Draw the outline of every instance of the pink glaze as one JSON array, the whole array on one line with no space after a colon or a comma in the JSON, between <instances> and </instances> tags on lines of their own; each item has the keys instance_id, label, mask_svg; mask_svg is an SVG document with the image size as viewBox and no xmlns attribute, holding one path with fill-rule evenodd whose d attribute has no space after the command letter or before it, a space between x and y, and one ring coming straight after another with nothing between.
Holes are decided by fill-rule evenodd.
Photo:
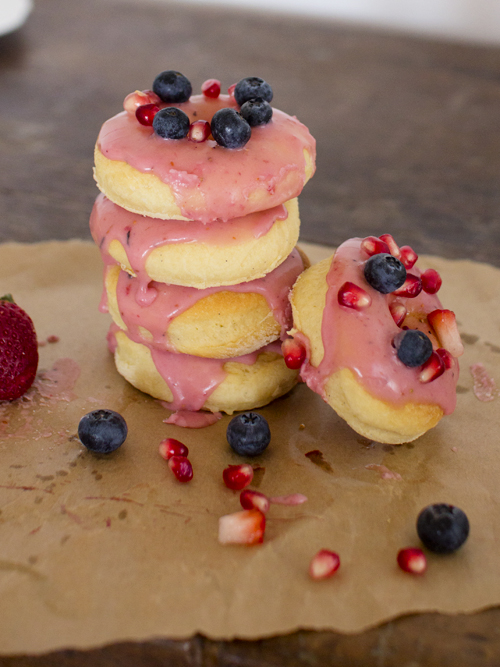
<instances>
[{"instance_id":1,"label":"pink glaze","mask_svg":"<svg viewBox=\"0 0 500 667\"><path fill-rule=\"evenodd\" d=\"M216 221L205 224L195 221L163 220L147 217L132 213L116 205L101 193L96 199L90 218L91 235L106 259L111 241L115 240L120 242L126 253L131 267L136 274L144 272L148 255L154 248L169 244L186 243L201 243L214 246L229 247L266 235L276 221L288 219L288 210L281 204L265 211L257 212L225 222Z\"/></svg>"},{"instance_id":2,"label":"pink glaze","mask_svg":"<svg viewBox=\"0 0 500 667\"><path fill-rule=\"evenodd\" d=\"M222 414L219 412L215 413L201 412L195 412L184 410L180 410L172 413L168 418L164 420L164 423L176 425L180 427L197 429L204 428L213 424L222 418Z\"/></svg>"},{"instance_id":3,"label":"pink glaze","mask_svg":"<svg viewBox=\"0 0 500 667\"><path fill-rule=\"evenodd\" d=\"M281 328L282 337L292 325L291 307L288 298L289 292L298 276L303 270L303 262L298 250L294 249L287 259L273 271L260 279L227 287L223 286L204 289L199 289L155 282L145 283L142 278L134 278L122 271L119 276L116 295L120 314L130 333L137 339L163 349L175 351L168 339L168 327L173 319L192 306L199 300L212 294L225 291L262 294L267 302ZM143 327L153 335L152 342L143 340L138 327Z\"/></svg>"},{"instance_id":4,"label":"pink glaze","mask_svg":"<svg viewBox=\"0 0 500 667\"><path fill-rule=\"evenodd\" d=\"M362 239L355 238L347 241L339 247L334 256L327 278L328 288L322 322L322 338L325 351L324 358L316 369L307 362L302 368L301 374L308 386L324 397L324 385L329 376L345 367L352 370L366 390L372 395L391 404L403 405L409 402L440 405L446 415L454 411L456 400L456 384L458 380L458 361L454 361L453 366L438 378L428 383L420 383L417 377L419 369L406 367L397 357L392 341L400 329L395 323L389 310L390 303L402 303L408 311L428 313L442 307L438 298L423 291L415 298L397 297L392 294L384 295L372 288L364 279L363 266L368 256L360 247ZM339 305L337 297L339 289L347 281L351 281L368 292L372 300L370 307L360 310ZM410 272L419 276L419 270L415 265ZM308 349L309 343L305 336L300 336Z\"/></svg>"},{"instance_id":5,"label":"pink glaze","mask_svg":"<svg viewBox=\"0 0 500 667\"><path fill-rule=\"evenodd\" d=\"M171 352L157 349L127 332L129 339L144 345L150 349L154 365L158 372L170 389L173 395L173 402L161 402L169 409L175 411L196 411L200 410L213 391L223 382L227 375L223 365L228 362L235 362L250 365L254 364L261 352L271 351L281 355L281 347L279 343L272 343L250 354L229 359L212 359ZM110 351L116 350L116 333L121 330L113 323L108 333L108 344Z\"/></svg>"},{"instance_id":6,"label":"pink glaze","mask_svg":"<svg viewBox=\"0 0 500 667\"><path fill-rule=\"evenodd\" d=\"M272 120L268 124L252 128L251 138L243 149L227 149L210 140L200 143L191 142L187 139L177 140L164 139L156 135L151 127L142 126L133 115L123 111L105 122L100 131L97 142L100 151L108 159L126 162L140 172L153 174L171 187L177 204L185 218L206 222L217 220L230 220L262 208L262 202L251 202L248 197L256 190L265 190L267 209L299 195L305 183L305 160L303 152L305 148L315 160L315 142L306 127L294 118L274 108ZM210 120L215 112L224 107L238 108L234 98L226 94L214 99L199 95L182 104L163 104L162 106L175 106L183 110L191 120ZM287 177L286 187L282 180Z\"/></svg>"}]
</instances>

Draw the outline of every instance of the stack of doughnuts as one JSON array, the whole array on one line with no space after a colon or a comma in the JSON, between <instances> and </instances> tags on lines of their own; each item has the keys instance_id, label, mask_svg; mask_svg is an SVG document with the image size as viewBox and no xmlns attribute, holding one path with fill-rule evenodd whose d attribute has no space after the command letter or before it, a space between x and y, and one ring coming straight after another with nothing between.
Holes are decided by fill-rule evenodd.
<instances>
[{"instance_id":1,"label":"stack of doughnuts","mask_svg":"<svg viewBox=\"0 0 500 667\"><path fill-rule=\"evenodd\" d=\"M296 249L300 225L297 197L315 169L315 141L299 120L269 106L272 91L266 82L253 76L240 82L224 96L216 79L204 83L201 95L192 95L191 83L178 72L164 71L156 78L151 91L130 93L124 101L124 110L104 123L95 146L95 178L100 190L90 218L91 232L105 263L104 294L100 309L109 311L113 321L108 338L118 372L135 387L165 402L175 412L232 412L260 407L290 390L298 378L298 371L285 366L280 343L292 325L289 291L304 268L305 257Z\"/></svg>"}]
</instances>

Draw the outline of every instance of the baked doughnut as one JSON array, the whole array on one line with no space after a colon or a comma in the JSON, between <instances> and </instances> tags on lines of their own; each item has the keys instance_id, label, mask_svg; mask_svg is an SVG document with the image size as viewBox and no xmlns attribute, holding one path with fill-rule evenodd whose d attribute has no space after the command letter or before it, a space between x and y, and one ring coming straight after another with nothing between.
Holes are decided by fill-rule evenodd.
<instances>
[{"instance_id":1,"label":"baked doughnut","mask_svg":"<svg viewBox=\"0 0 500 667\"><path fill-rule=\"evenodd\" d=\"M231 414L235 411L258 408L287 393L298 381L298 371L291 370L285 365L279 343L273 343L249 355L223 360L202 358L162 351L132 340L126 333L113 324L108 335L108 342L115 359L117 370L125 379L138 389L167 403L170 409L194 411L201 410Z\"/></svg>"},{"instance_id":2,"label":"baked doughnut","mask_svg":"<svg viewBox=\"0 0 500 667\"><path fill-rule=\"evenodd\" d=\"M296 119L274 108L272 119L265 124L253 127L250 140L242 149L228 149L210 139L199 143L187 139L165 139L157 135L151 126L143 126L132 112L124 111L105 122L100 131L95 149L95 179L100 190L116 204L133 212L153 218L210 221L218 220L227 221L257 211L267 210L297 196L315 169L315 142L306 127ZM202 119L210 122L215 112L224 108L237 110L239 107L233 95L221 95L216 98L198 95L180 103L159 103L160 108L180 108L188 117L191 122Z\"/></svg>"},{"instance_id":3,"label":"baked doughnut","mask_svg":"<svg viewBox=\"0 0 500 667\"><path fill-rule=\"evenodd\" d=\"M107 254L126 271L132 275L146 274L151 280L201 289L223 285L232 285L261 278L281 264L292 251L298 241L300 224L297 198L271 209L226 222L201 223L154 219L132 213L118 206L100 193L95 202L90 219L90 227L93 239L100 248L107 263Z\"/></svg>"},{"instance_id":4,"label":"baked doughnut","mask_svg":"<svg viewBox=\"0 0 500 667\"><path fill-rule=\"evenodd\" d=\"M105 281L107 296L107 308L115 323L122 329L132 334L135 340L174 352L211 358L224 358L240 356L254 351L283 336L292 325L290 304L288 298L292 286L304 267L303 259L298 250L293 250L289 257L278 267L263 278L230 287L211 288L204 290L141 280L132 277L114 264L107 266Z\"/></svg>"},{"instance_id":5,"label":"baked doughnut","mask_svg":"<svg viewBox=\"0 0 500 667\"><path fill-rule=\"evenodd\" d=\"M389 235L380 238L352 239L339 246L334 256L311 267L301 274L291 293L294 326L291 332L295 342L284 343L292 353L305 350L306 359L301 368L301 378L328 403L355 431L372 440L393 444L414 440L436 424L444 414L454 411L459 368L456 358L463 350L453 312L443 310L436 293L441 283L437 273L429 270L422 274L414 264L418 256L407 246L400 249ZM384 293L380 285L373 287L373 266L383 261L392 266L399 260L405 276L398 276L398 287Z\"/></svg>"}]
</instances>

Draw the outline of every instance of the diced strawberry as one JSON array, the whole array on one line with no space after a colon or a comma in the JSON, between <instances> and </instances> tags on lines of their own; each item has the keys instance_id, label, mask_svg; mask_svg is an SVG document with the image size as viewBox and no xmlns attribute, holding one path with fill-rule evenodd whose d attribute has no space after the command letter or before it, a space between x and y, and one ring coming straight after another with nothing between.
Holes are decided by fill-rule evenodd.
<instances>
[{"instance_id":1,"label":"diced strawberry","mask_svg":"<svg viewBox=\"0 0 500 667\"><path fill-rule=\"evenodd\" d=\"M340 288L338 294L338 303L343 306L360 311L370 306L372 301L370 295L362 288L351 282L347 281Z\"/></svg>"},{"instance_id":2,"label":"diced strawberry","mask_svg":"<svg viewBox=\"0 0 500 667\"><path fill-rule=\"evenodd\" d=\"M439 348L434 351L441 357L445 367L445 369L450 369L453 365L453 357L446 349L442 348Z\"/></svg>"},{"instance_id":3,"label":"diced strawberry","mask_svg":"<svg viewBox=\"0 0 500 667\"><path fill-rule=\"evenodd\" d=\"M373 236L370 236L363 239L361 243L361 249L365 251L370 257L376 254L385 253L390 254L389 246L385 242L378 238Z\"/></svg>"},{"instance_id":4,"label":"diced strawberry","mask_svg":"<svg viewBox=\"0 0 500 667\"><path fill-rule=\"evenodd\" d=\"M392 236L392 235L388 234L384 234L379 237L379 239L386 243L389 248L390 254L399 259L401 254L400 248L399 247Z\"/></svg>"},{"instance_id":5,"label":"diced strawberry","mask_svg":"<svg viewBox=\"0 0 500 667\"><path fill-rule=\"evenodd\" d=\"M309 566L309 574L313 579L318 580L329 578L340 568L340 559L337 553L322 548L312 559Z\"/></svg>"},{"instance_id":6,"label":"diced strawberry","mask_svg":"<svg viewBox=\"0 0 500 667\"><path fill-rule=\"evenodd\" d=\"M266 522L264 514L255 508L248 510L244 510L220 517L218 539L221 544L240 544L251 545L263 542Z\"/></svg>"},{"instance_id":7,"label":"diced strawberry","mask_svg":"<svg viewBox=\"0 0 500 667\"><path fill-rule=\"evenodd\" d=\"M424 291L429 294L434 294L438 292L442 285L442 280L439 274L436 270L432 269L428 269L421 274L422 287Z\"/></svg>"},{"instance_id":8,"label":"diced strawberry","mask_svg":"<svg viewBox=\"0 0 500 667\"><path fill-rule=\"evenodd\" d=\"M414 265L418 259L418 256L413 249L409 246L402 246L400 249L400 259L404 265L406 269L411 269Z\"/></svg>"},{"instance_id":9,"label":"diced strawberry","mask_svg":"<svg viewBox=\"0 0 500 667\"><path fill-rule=\"evenodd\" d=\"M254 490L244 489L240 495L240 502L241 506L245 509L257 509L265 515L269 509L270 505L270 499L264 494Z\"/></svg>"},{"instance_id":10,"label":"diced strawberry","mask_svg":"<svg viewBox=\"0 0 500 667\"><path fill-rule=\"evenodd\" d=\"M419 277L411 273L407 273L406 279L402 286L393 292L394 295L399 296L404 296L410 298L414 298L419 295L422 290L422 285L421 281Z\"/></svg>"},{"instance_id":11,"label":"diced strawberry","mask_svg":"<svg viewBox=\"0 0 500 667\"><path fill-rule=\"evenodd\" d=\"M286 366L291 369L299 369L305 361L307 352L305 346L298 341L292 338L286 338L282 344L282 352Z\"/></svg>"},{"instance_id":12,"label":"diced strawberry","mask_svg":"<svg viewBox=\"0 0 500 667\"><path fill-rule=\"evenodd\" d=\"M440 377L445 372L445 365L443 360L440 355L433 351L429 359L422 365L417 379L422 383L428 383Z\"/></svg>"},{"instance_id":13,"label":"diced strawberry","mask_svg":"<svg viewBox=\"0 0 500 667\"><path fill-rule=\"evenodd\" d=\"M428 314L428 321L433 328L442 347L455 357L463 355L464 349L456 321L455 315L452 310L441 309L437 309Z\"/></svg>"}]
</instances>

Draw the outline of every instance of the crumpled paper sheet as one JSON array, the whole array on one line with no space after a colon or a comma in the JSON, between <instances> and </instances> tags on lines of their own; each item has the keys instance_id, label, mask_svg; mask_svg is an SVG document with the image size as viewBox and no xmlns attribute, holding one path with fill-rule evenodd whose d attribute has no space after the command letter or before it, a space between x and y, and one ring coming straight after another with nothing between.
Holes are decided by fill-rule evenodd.
<instances>
[{"instance_id":1,"label":"crumpled paper sheet","mask_svg":"<svg viewBox=\"0 0 500 667\"><path fill-rule=\"evenodd\" d=\"M266 453L251 462L259 466L253 487L271 496L303 492L309 500L298 507L271 506L264 545L249 547L218 545L218 517L240 509L238 494L222 486L222 469L242 460L229 449L224 436L229 417L203 430L188 430L162 423L168 414L159 403L130 387L116 372L105 342L109 319L97 311L102 285L102 268L98 250L88 242L74 241L0 246L0 291L11 292L34 319L40 341L56 335L60 340L40 347L40 376L27 398L0 409L0 652L6 654L43 652L64 647L90 647L121 640L139 640L158 636L181 638L200 632L212 638L257 638L306 628L356 632L402 614L421 611L469 612L500 603L500 570L497 559L500 536L500 423L499 398L484 403L474 396L470 364L481 362L490 376L500 382L500 270L474 262L426 258L419 263L439 269L443 278L442 303L456 312L465 343L456 412L416 442L396 447L372 443L353 432L320 398L303 385L261 411L271 424L272 442ZM466 511L472 528L468 542L453 556L429 555L429 571L421 578L398 570L395 557L401 547L420 545L415 530L416 515L427 503L452 502ZM90 410L102 407L118 410L129 423L129 436L123 447L108 457L92 455L83 448L76 437L79 418ZM158 443L167 436L179 438L188 445L195 478L188 484L178 484L158 454ZM310 559L322 547L339 552L342 566L332 579L316 583L307 576ZM314 262L331 253L329 249L303 244ZM387 480L380 465L398 475Z\"/></svg>"}]
</instances>

